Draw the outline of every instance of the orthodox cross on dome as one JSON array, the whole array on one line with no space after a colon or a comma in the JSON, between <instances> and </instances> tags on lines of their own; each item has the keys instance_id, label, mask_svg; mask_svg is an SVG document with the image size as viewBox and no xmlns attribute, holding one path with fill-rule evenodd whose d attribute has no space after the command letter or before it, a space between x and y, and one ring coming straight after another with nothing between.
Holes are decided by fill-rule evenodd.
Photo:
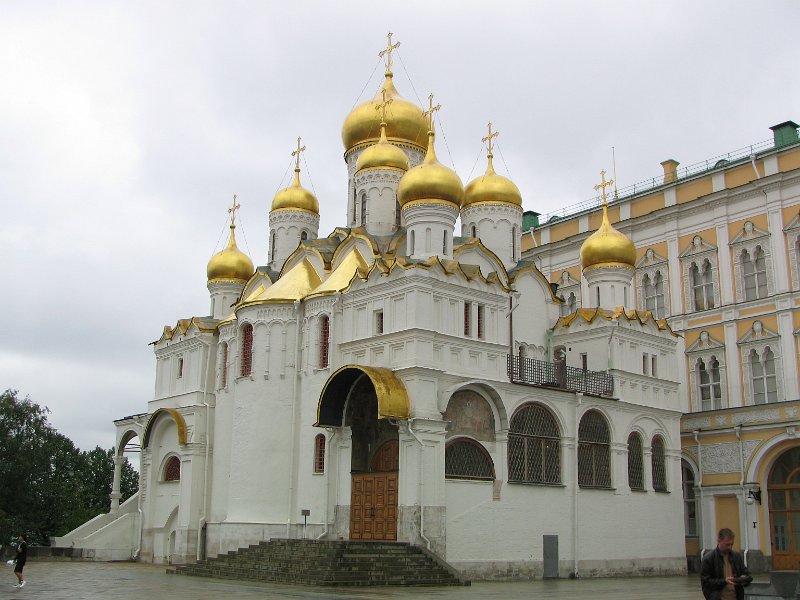
<instances>
[{"instance_id":1,"label":"orthodox cross on dome","mask_svg":"<svg viewBox=\"0 0 800 600\"><path fill-rule=\"evenodd\" d=\"M433 101L434 95L431 93L429 96L429 109L423 112L423 117L429 119L429 131L433 131L433 125L434 113L441 109L441 104L433 105Z\"/></svg>"},{"instance_id":2,"label":"orthodox cross on dome","mask_svg":"<svg viewBox=\"0 0 800 600\"><path fill-rule=\"evenodd\" d=\"M488 147L488 155L491 157L493 154L493 139L499 136L500 131L492 131L492 124L490 121L488 124L488 130L489 132L487 136L482 138L482 141L487 143Z\"/></svg>"},{"instance_id":3,"label":"orthodox cross on dome","mask_svg":"<svg viewBox=\"0 0 800 600\"><path fill-rule=\"evenodd\" d=\"M392 60L391 55L393 50L399 48L401 42L397 42L393 46L392 41L393 32L389 32L387 38L388 36L388 42L387 47L383 50L379 52L379 57L382 58L386 55L386 72L387 74L392 72Z\"/></svg>"},{"instance_id":4,"label":"orthodox cross on dome","mask_svg":"<svg viewBox=\"0 0 800 600\"><path fill-rule=\"evenodd\" d=\"M297 137L297 149L291 152L292 157L295 157L296 164L295 167L295 171L299 171L300 154L307 148L304 146L301 147L301 137Z\"/></svg>"},{"instance_id":5,"label":"orthodox cross on dome","mask_svg":"<svg viewBox=\"0 0 800 600\"><path fill-rule=\"evenodd\" d=\"M386 123L386 112L393 100L392 98L387 98L387 92L384 88L381 92L383 101L380 103L375 104L375 110L380 111L381 117L381 124Z\"/></svg>"},{"instance_id":6,"label":"orthodox cross on dome","mask_svg":"<svg viewBox=\"0 0 800 600\"><path fill-rule=\"evenodd\" d=\"M235 227L234 221L235 219L235 212L240 208L240 204L236 203L237 197L236 193L233 196L233 202L232 206L228 210L228 212L231 216L231 227Z\"/></svg>"},{"instance_id":7,"label":"orthodox cross on dome","mask_svg":"<svg viewBox=\"0 0 800 600\"><path fill-rule=\"evenodd\" d=\"M614 184L614 180L606 181L605 176L606 173L605 170L601 170L601 183L594 186L594 190L598 191L599 189L601 192L602 200L604 205L608 204L607 203L607 194L605 188L610 186Z\"/></svg>"}]
</instances>

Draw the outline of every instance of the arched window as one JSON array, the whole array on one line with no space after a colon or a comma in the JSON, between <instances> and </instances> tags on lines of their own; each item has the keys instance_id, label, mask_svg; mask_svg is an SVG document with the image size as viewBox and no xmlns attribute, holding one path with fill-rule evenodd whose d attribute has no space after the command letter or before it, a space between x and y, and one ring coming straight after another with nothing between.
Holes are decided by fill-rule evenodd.
<instances>
[{"instance_id":1,"label":"arched window","mask_svg":"<svg viewBox=\"0 0 800 600\"><path fill-rule=\"evenodd\" d=\"M324 434L319 434L315 436L314 443L314 473L324 473L325 469L325 453L326 439Z\"/></svg>"},{"instance_id":2,"label":"arched window","mask_svg":"<svg viewBox=\"0 0 800 600\"><path fill-rule=\"evenodd\" d=\"M512 260L517 260L517 229L516 225L512 227L511 238Z\"/></svg>"},{"instance_id":3,"label":"arched window","mask_svg":"<svg viewBox=\"0 0 800 600\"><path fill-rule=\"evenodd\" d=\"M660 319L665 317L664 282L660 271L656 271L651 282L650 276L646 274L643 279L643 287L645 298L645 310L651 311L656 318Z\"/></svg>"},{"instance_id":4,"label":"arched window","mask_svg":"<svg viewBox=\"0 0 800 600\"><path fill-rule=\"evenodd\" d=\"M765 298L767 295L767 287L766 266L764 253L761 246L756 246L751 257L747 249L743 250L741 254L742 269L744 282L745 301Z\"/></svg>"},{"instance_id":5,"label":"arched window","mask_svg":"<svg viewBox=\"0 0 800 600\"><path fill-rule=\"evenodd\" d=\"M227 385L228 359L228 352L229 354L228 344L223 342L222 345L220 372L220 388L225 388Z\"/></svg>"},{"instance_id":6,"label":"arched window","mask_svg":"<svg viewBox=\"0 0 800 600\"><path fill-rule=\"evenodd\" d=\"M454 479L494 480L495 476L493 462L490 455L481 444L468 438L457 438L447 443L445 449L445 478Z\"/></svg>"},{"instance_id":7,"label":"arched window","mask_svg":"<svg viewBox=\"0 0 800 600\"><path fill-rule=\"evenodd\" d=\"M328 315L322 315L320 323L320 335L319 339L320 349L319 364L320 368L327 368L329 364L329 353L330 331L330 324Z\"/></svg>"},{"instance_id":8,"label":"arched window","mask_svg":"<svg viewBox=\"0 0 800 600\"><path fill-rule=\"evenodd\" d=\"M700 268L696 263L692 263L690 270L691 275L695 310L702 310L709 309L714 307L714 290L712 268L710 261L705 259Z\"/></svg>"},{"instance_id":9,"label":"arched window","mask_svg":"<svg viewBox=\"0 0 800 600\"><path fill-rule=\"evenodd\" d=\"M365 193L362 193L361 200L361 226L364 226L366 224L367 206L367 197Z\"/></svg>"},{"instance_id":10,"label":"arched window","mask_svg":"<svg viewBox=\"0 0 800 600\"><path fill-rule=\"evenodd\" d=\"M755 349L750 350L749 359L751 369L753 393L753 404L760 404L777 401L777 381L774 355L769 346L766 346L761 358Z\"/></svg>"},{"instance_id":11,"label":"arched window","mask_svg":"<svg viewBox=\"0 0 800 600\"><path fill-rule=\"evenodd\" d=\"M415 232L416 231L412 230L409 235L409 239L410 241L409 245L410 247L409 252L409 256L413 255L415 251Z\"/></svg>"},{"instance_id":12,"label":"arched window","mask_svg":"<svg viewBox=\"0 0 800 600\"><path fill-rule=\"evenodd\" d=\"M683 490L684 512L685 536L697 536L697 519L696 515L697 511L694 484L694 475L692 469L686 461L682 459L682 482Z\"/></svg>"},{"instance_id":13,"label":"arched window","mask_svg":"<svg viewBox=\"0 0 800 600\"><path fill-rule=\"evenodd\" d=\"M448 239L447 230L443 231L443 240L442 251L442 255L447 255Z\"/></svg>"},{"instance_id":14,"label":"arched window","mask_svg":"<svg viewBox=\"0 0 800 600\"><path fill-rule=\"evenodd\" d=\"M399 201L396 198L395 215L395 225L399 227L401 224L401 209Z\"/></svg>"},{"instance_id":15,"label":"arched window","mask_svg":"<svg viewBox=\"0 0 800 600\"><path fill-rule=\"evenodd\" d=\"M305 230L303 231L302 232L300 238L301 241L306 241L308 238L308 234Z\"/></svg>"},{"instance_id":16,"label":"arched window","mask_svg":"<svg viewBox=\"0 0 800 600\"><path fill-rule=\"evenodd\" d=\"M722 409L720 365L716 357L711 356L707 366L702 358L697 360L697 378L699 387L700 407L700 411Z\"/></svg>"},{"instance_id":17,"label":"arched window","mask_svg":"<svg viewBox=\"0 0 800 600\"><path fill-rule=\"evenodd\" d=\"M351 222L351 226L355 227L357 222L357 193L355 189L353 191L352 215Z\"/></svg>"},{"instance_id":18,"label":"arched window","mask_svg":"<svg viewBox=\"0 0 800 600\"><path fill-rule=\"evenodd\" d=\"M665 447L662 437L657 435L653 439L651 443L651 455L652 477L653 488L655 491L666 492L667 490L665 459Z\"/></svg>"},{"instance_id":19,"label":"arched window","mask_svg":"<svg viewBox=\"0 0 800 600\"><path fill-rule=\"evenodd\" d=\"M477 238L477 229L475 224L471 225L471 237L476 238Z\"/></svg>"},{"instance_id":20,"label":"arched window","mask_svg":"<svg viewBox=\"0 0 800 600\"><path fill-rule=\"evenodd\" d=\"M181 460L176 456L171 456L167 461L164 467L163 481L179 481L181 477Z\"/></svg>"},{"instance_id":21,"label":"arched window","mask_svg":"<svg viewBox=\"0 0 800 600\"><path fill-rule=\"evenodd\" d=\"M640 491L644 490L643 453L643 446L641 436L636 432L632 432L628 438L628 481L630 489Z\"/></svg>"},{"instance_id":22,"label":"arched window","mask_svg":"<svg viewBox=\"0 0 800 600\"><path fill-rule=\"evenodd\" d=\"M609 429L606 421L602 414L595 410L590 410L581 418L578 434L578 484L582 487L590 487L611 488L610 437Z\"/></svg>"},{"instance_id":23,"label":"arched window","mask_svg":"<svg viewBox=\"0 0 800 600\"><path fill-rule=\"evenodd\" d=\"M242 328L241 333L241 348L240 371L240 376L249 376L252 372L253 331L253 327L250 323L246 323Z\"/></svg>"},{"instance_id":24,"label":"arched window","mask_svg":"<svg viewBox=\"0 0 800 600\"><path fill-rule=\"evenodd\" d=\"M273 231L271 234L271 241L270 260L275 262L276 258L276 233Z\"/></svg>"},{"instance_id":25,"label":"arched window","mask_svg":"<svg viewBox=\"0 0 800 600\"><path fill-rule=\"evenodd\" d=\"M568 314L571 314L577 311L577 300L576 296L574 292L570 292L569 297L567 300Z\"/></svg>"},{"instance_id":26,"label":"arched window","mask_svg":"<svg viewBox=\"0 0 800 600\"><path fill-rule=\"evenodd\" d=\"M561 454L560 430L554 417L548 409L539 404L532 403L523 406L512 416L508 438L508 458L509 482L549 484L557 484L561 482L560 458Z\"/></svg>"},{"instance_id":27,"label":"arched window","mask_svg":"<svg viewBox=\"0 0 800 600\"><path fill-rule=\"evenodd\" d=\"M569 309L568 303L563 294L562 294L557 297L562 301L562 302L560 306L560 312L561 316L567 316L570 314Z\"/></svg>"}]
</instances>

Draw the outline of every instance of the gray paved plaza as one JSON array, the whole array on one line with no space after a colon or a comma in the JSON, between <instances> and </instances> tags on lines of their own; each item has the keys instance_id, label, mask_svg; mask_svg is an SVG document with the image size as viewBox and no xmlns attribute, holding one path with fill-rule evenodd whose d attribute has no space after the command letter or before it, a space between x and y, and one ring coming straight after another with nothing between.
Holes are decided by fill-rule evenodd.
<instances>
[{"instance_id":1,"label":"gray paved plaza","mask_svg":"<svg viewBox=\"0 0 800 600\"><path fill-rule=\"evenodd\" d=\"M28 585L22 590L12 589L15 579L11 570L7 568L0 590L0 599L21 598L56 600L97 599L109 600L134 599L140 600L183 599L202 600L223 599L318 599L349 598L366 600L411 598L420 599L484 599L493 600L525 598L541 598L609 600L695 600L701 597L698 577L668 577L566 580L504 583L476 583L469 587L431 588L321 588L233 582L171 575L166 574L163 566L127 563L31 562L25 568Z\"/></svg>"}]
</instances>

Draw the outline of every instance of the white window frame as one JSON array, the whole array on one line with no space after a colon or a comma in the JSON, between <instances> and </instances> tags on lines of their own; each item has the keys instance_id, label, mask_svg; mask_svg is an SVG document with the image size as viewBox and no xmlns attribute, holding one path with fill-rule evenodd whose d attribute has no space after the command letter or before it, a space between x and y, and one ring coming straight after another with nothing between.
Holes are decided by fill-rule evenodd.
<instances>
[{"instance_id":1,"label":"white window frame","mask_svg":"<svg viewBox=\"0 0 800 600\"><path fill-rule=\"evenodd\" d=\"M562 306L562 316L566 316L575 312L581 305L581 281L575 279L565 270L558 279L558 296L564 299L564 303ZM571 295L574 300L571 299Z\"/></svg>"},{"instance_id":2,"label":"white window frame","mask_svg":"<svg viewBox=\"0 0 800 600\"><path fill-rule=\"evenodd\" d=\"M712 310L720 306L719 264L716 246L703 240L702 236L696 234L692 241L680 256L684 282L685 306L687 311L694 312L700 310ZM711 285L713 286L712 295L714 306L710 308L706 306L700 309L697 308L695 303L694 284L692 276L692 265L697 265L700 273L707 258L711 268Z\"/></svg>"},{"instance_id":3,"label":"white window frame","mask_svg":"<svg viewBox=\"0 0 800 600\"><path fill-rule=\"evenodd\" d=\"M712 359L716 359L719 364L720 378L720 392L719 407L712 406L711 410L727 407L727 390L726 381L725 348L723 344L714 338L706 331L702 331L698 340L687 348L686 353L688 360L691 401L691 412L702 412L710 409L704 409L702 405L702 396L700 390L701 383L699 379L698 362L701 359L708 369Z\"/></svg>"},{"instance_id":4,"label":"white window frame","mask_svg":"<svg viewBox=\"0 0 800 600\"><path fill-rule=\"evenodd\" d=\"M669 268L668 259L656 253L652 248L648 248L643 256L636 265L636 287L638 308L641 310L647 310L647 296L644 283L646 276L652 282L654 282L656 273L660 273L662 279L663 305L663 314L658 314L656 310L652 313L659 319L670 317L669 272ZM655 300L657 306L658 302Z\"/></svg>"},{"instance_id":5,"label":"white window frame","mask_svg":"<svg viewBox=\"0 0 800 600\"><path fill-rule=\"evenodd\" d=\"M757 292L757 298L748 301L762 300L769 297L775 287L770 247L770 232L757 228L752 221L746 221L739 233L730 243L733 254L735 288L737 301L746 302L744 269L742 254L746 250L752 261L757 247L760 247L764 255L766 274L766 293L762 298Z\"/></svg>"},{"instance_id":6,"label":"white window frame","mask_svg":"<svg viewBox=\"0 0 800 600\"><path fill-rule=\"evenodd\" d=\"M762 322L757 320L753 322L751 329L739 340L738 344L740 349L744 386L744 404L748 406L754 404L754 385L752 369L750 362L750 352L754 349L762 362L767 347L769 347L773 355L775 366L776 385L777 389L776 402L784 401L785 397L783 385L783 372L780 339L779 334L764 327Z\"/></svg>"}]
</instances>

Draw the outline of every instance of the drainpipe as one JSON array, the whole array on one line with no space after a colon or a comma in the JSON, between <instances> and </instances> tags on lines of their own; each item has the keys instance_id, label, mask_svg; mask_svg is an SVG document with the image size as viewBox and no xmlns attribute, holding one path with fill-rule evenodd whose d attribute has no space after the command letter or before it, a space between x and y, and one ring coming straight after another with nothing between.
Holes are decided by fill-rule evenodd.
<instances>
[{"instance_id":1,"label":"drainpipe","mask_svg":"<svg viewBox=\"0 0 800 600\"><path fill-rule=\"evenodd\" d=\"M578 518L579 514L578 501L578 491L579 487L578 480L578 440L579 418L579 409L582 403L582 393L576 391L575 395L576 399L575 416L574 422L575 426L574 432L575 438L575 442L574 463L576 472L573 482L573 571L572 576L577 579L579 574L578 571L578 557L579 537Z\"/></svg>"},{"instance_id":2,"label":"drainpipe","mask_svg":"<svg viewBox=\"0 0 800 600\"><path fill-rule=\"evenodd\" d=\"M326 482L326 495L324 519L324 531L315 539L323 539L327 536L329 528L328 511L329 507L330 491L331 484L330 475L330 457L333 444L332 443L336 434L336 428L325 428L331 434L329 439L326 440L325 472Z\"/></svg>"},{"instance_id":3,"label":"drainpipe","mask_svg":"<svg viewBox=\"0 0 800 600\"><path fill-rule=\"evenodd\" d=\"M141 447L140 456L140 467L139 488L137 504L137 508L139 516L139 521L137 546L132 559L139 561L142 541L143 518L142 503L142 471L144 470L143 457L146 448Z\"/></svg>"},{"instance_id":4,"label":"drainpipe","mask_svg":"<svg viewBox=\"0 0 800 600\"><path fill-rule=\"evenodd\" d=\"M700 429L698 429L693 431L693 435L697 446L698 470L699 471L697 485L699 493L700 507L699 513L702 521L703 507L703 480L702 457L700 438ZM704 532L704 527L701 520L700 527L701 560L703 557L705 545L704 540L705 537Z\"/></svg>"},{"instance_id":5,"label":"drainpipe","mask_svg":"<svg viewBox=\"0 0 800 600\"><path fill-rule=\"evenodd\" d=\"M205 447L204 478L203 482L203 509L198 524L196 557L198 561L205 557L205 546L201 547L202 532L207 520L207 506L209 463L210 445L211 441L210 432L210 406L207 399L208 393L208 385L209 373L211 366L211 343L206 346L207 351L206 374L206 384L203 391L202 403L205 408L205 436L206 434ZM216 374L215 372L212 381L213 386L216 382Z\"/></svg>"},{"instance_id":6,"label":"drainpipe","mask_svg":"<svg viewBox=\"0 0 800 600\"><path fill-rule=\"evenodd\" d=\"M302 356L300 344L301 338L301 322L300 317L302 304L300 300L295 300L294 305L296 316L295 364L295 370L293 378L292 397L293 404L292 411L292 416L290 426L290 443L289 447L292 454L291 461L289 465L288 500L286 530L286 538L290 539L290 532L291 518L293 513L294 495L295 491L294 486L294 465L297 453L295 447L295 430L297 419L297 412L299 408L298 396L298 380L300 376L301 368L301 356Z\"/></svg>"},{"instance_id":7,"label":"drainpipe","mask_svg":"<svg viewBox=\"0 0 800 600\"><path fill-rule=\"evenodd\" d=\"M761 179L761 176L757 168L757 166L755 160L755 154L751 154L750 157L751 163L757 179Z\"/></svg>"},{"instance_id":8,"label":"drainpipe","mask_svg":"<svg viewBox=\"0 0 800 600\"><path fill-rule=\"evenodd\" d=\"M420 447L419 474L418 478L420 503L420 536L425 542L428 550L431 551L431 542L424 534L424 512L425 508L424 501L423 470L423 459L424 445L422 441L413 430L412 426L414 419L410 419L408 422L408 431L417 442Z\"/></svg>"},{"instance_id":9,"label":"drainpipe","mask_svg":"<svg viewBox=\"0 0 800 600\"><path fill-rule=\"evenodd\" d=\"M745 546L743 555L745 566L747 566L749 547L749 531L747 527L747 506L745 500L745 488L744 484L745 480L743 442L741 438L742 424L738 424L734 429L738 441L740 458L740 502L741 508L740 526L744 526L744 534Z\"/></svg>"}]
</instances>

